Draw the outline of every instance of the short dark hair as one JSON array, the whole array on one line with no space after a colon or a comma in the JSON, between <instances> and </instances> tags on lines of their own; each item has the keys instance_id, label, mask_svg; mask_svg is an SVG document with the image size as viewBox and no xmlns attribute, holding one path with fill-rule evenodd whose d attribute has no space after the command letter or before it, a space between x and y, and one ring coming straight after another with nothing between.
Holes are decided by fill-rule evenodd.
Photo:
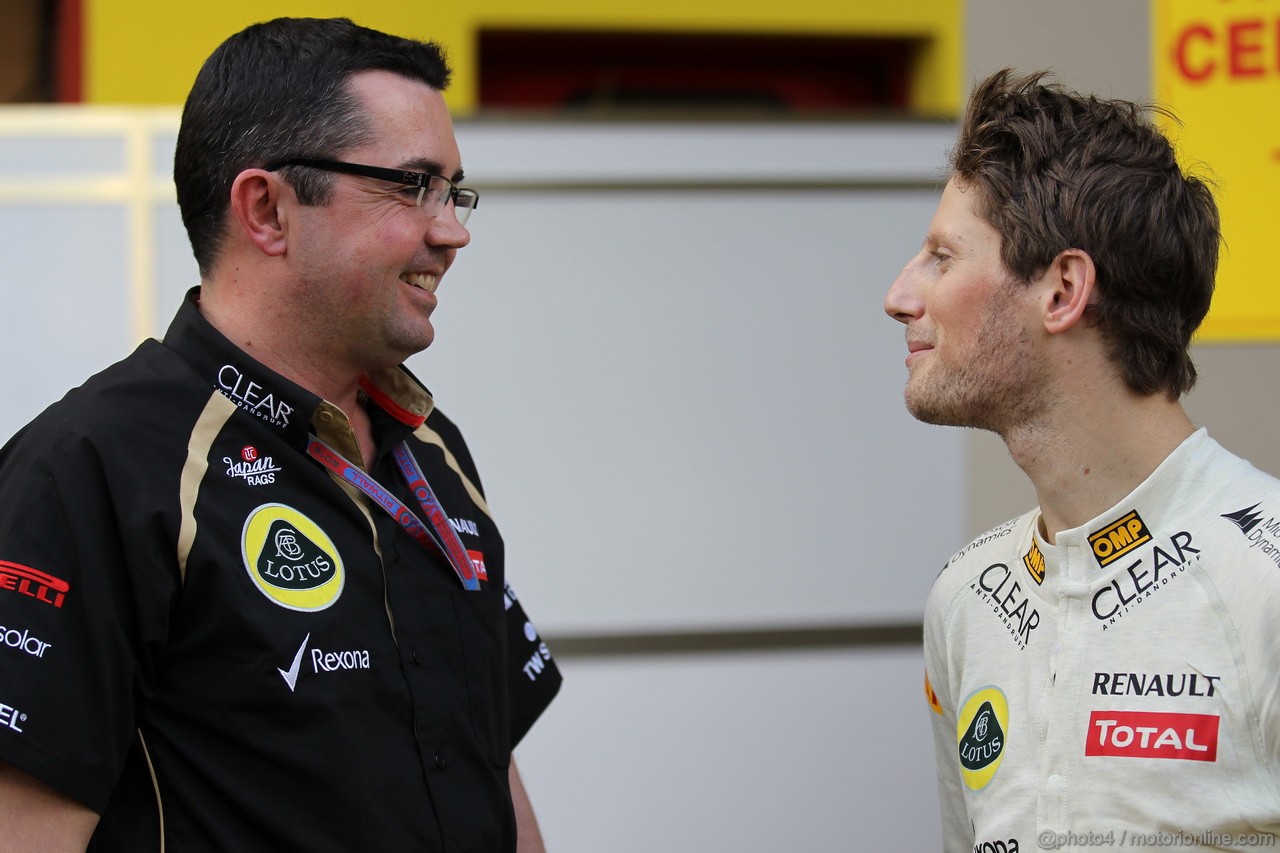
<instances>
[{"instance_id":1,"label":"short dark hair","mask_svg":"<svg viewBox=\"0 0 1280 853\"><path fill-rule=\"evenodd\" d=\"M451 73L441 47L435 43L400 38L360 26L347 19L280 18L248 27L224 41L203 64L184 106L174 159L174 177L181 214L202 276L209 275L220 249L232 182L241 171L288 157L334 157L369 138L368 121L346 84L352 74L383 69L444 91ZM326 204L332 193L332 176L320 171L297 168L282 170L304 204Z\"/></svg>"},{"instance_id":2,"label":"short dark hair","mask_svg":"<svg viewBox=\"0 0 1280 853\"><path fill-rule=\"evenodd\" d=\"M1122 100L1102 100L1044 82L1045 71L1019 76L1006 68L981 81L973 90L951 158L952 175L963 185L978 189L977 212L1001 235L1003 265L1023 283L1044 272L1059 253L1072 247L1088 252L1095 265L1099 302L1087 310L1087 319L1102 331L1110 356L1130 389L1145 396L1161 392L1175 400L1193 386L1197 373L1188 353L1189 341L1210 307L1221 239L1217 207L1207 183L1181 170L1170 142L1147 116L1152 112L1173 118L1167 111Z\"/></svg>"}]
</instances>

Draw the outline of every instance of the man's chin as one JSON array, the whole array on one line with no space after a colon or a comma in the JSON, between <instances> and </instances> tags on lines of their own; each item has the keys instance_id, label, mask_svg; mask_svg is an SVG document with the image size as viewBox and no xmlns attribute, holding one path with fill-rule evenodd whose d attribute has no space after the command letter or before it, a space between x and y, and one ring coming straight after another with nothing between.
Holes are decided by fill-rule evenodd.
<instances>
[{"instance_id":1,"label":"man's chin","mask_svg":"<svg viewBox=\"0 0 1280 853\"><path fill-rule=\"evenodd\" d=\"M911 415L920 422L932 425L942 426L987 428L975 422L975 418L953 406L940 405L936 400L924 399L911 395L909 390L905 397L906 408Z\"/></svg>"}]
</instances>

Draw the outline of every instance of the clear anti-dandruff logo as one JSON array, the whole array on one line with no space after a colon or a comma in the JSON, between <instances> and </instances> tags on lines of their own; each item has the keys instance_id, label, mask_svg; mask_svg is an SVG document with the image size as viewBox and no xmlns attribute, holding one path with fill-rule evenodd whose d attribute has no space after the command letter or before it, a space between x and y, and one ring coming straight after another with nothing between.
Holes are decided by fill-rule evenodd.
<instances>
[{"instance_id":1,"label":"clear anti-dandruff logo","mask_svg":"<svg viewBox=\"0 0 1280 853\"><path fill-rule=\"evenodd\" d=\"M315 522L292 507L273 503L260 506L247 517L242 534L242 559L250 578L262 593L279 606L298 611L318 611L330 607L341 595L345 581L345 570L337 549L331 539Z\"/></svg>"},{"instance_id":2,"label":"clear anti-dandruff logo","mask_svg":"<svg viewBox=\"0 0 1280 853\"><path fill-rule=\"evenodd\" d=\"M990 782L1001 764L1006 747L1009 722L1007 701L1005 695L997 686L987 686L976 691L967 698L960 709L957 722L958 756L965 785L972 790L980 790Z\"/></svg>"}]
</instances>

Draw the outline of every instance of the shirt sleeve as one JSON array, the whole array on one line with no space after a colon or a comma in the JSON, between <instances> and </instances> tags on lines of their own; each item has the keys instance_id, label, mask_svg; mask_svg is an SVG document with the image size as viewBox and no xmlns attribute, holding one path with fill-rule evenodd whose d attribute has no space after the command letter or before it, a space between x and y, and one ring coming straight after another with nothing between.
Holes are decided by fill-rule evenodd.
<instances>
[{"instance_id":1,"label":"shirt sleeve","mask_svg":"<svg viewBox=\"0 0 1280 853\"><path fill-rule=\"evenodd\" d=\"M511 745L517 745L558 693L562 681L562 677L547 645L528 618L511 585L507 583L504 589L504 603L507 617Z\"/></svg>"},{"instance_id":2,"label":"shirt sleeve","mask_svg":"<svg viewBox=\"0 0 1280 853\"><path fill-rule=\"evenodd\" d=\"M926 695L930 708L941 816L943 848L946 853L963 853L972 849L974 838L972 824L967 809L958 756L956 704L950 688L950 670L946 653L944 619L937 601L930 597L924 629L925 673Z\"/></svg>"},{"instance_id":3,"label":"shirt sleeve","mask_svg":"<svg viewBox=\"0 0 1280 853\"><path fill-rule=\"evenodd\" d=\"M155 633L144 626L143 609L162 621L170 588L163 579L130 570L130 551L142 537L123 533L121 502L128 503L129 483L112 482L95 447L85 438L60 431L57 424L37 421L0 452L0 636L0 758L99 812L104 810L132 743L149 676L142 651Z\"/></svg>"}]
</instances>

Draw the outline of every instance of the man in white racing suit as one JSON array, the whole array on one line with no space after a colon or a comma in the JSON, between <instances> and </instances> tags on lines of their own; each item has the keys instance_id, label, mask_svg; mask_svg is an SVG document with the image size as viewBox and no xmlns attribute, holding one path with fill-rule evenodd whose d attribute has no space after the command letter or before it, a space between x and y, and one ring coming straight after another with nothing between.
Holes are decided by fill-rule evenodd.
<instances>
[{"instance_id":1,"label":"man in white racing suit","mask_svg":"<svg viewBox=\"0 0 1280 853\"><path fill-rule=\"evenodd\" d=\"M1036 489L1038 508L979 537L949 561L930 593L925 620L926 694L932 712L946 851L1082 850L1103 847L1276 850L1280 836L1280 637L1269 618L1280 611L1280 482L1224 450L1190 420L1179 400L1196 380L1187 345L1210 305L1220 242L1218 211L1206 184L1181 170L1169 143L1137 104L1081 96L1034 76L1001 71L975 87L952 155L951 175L923 245L888 291L885 310L907 327L907 408L922 422L988 429L999 434Z\"/></svg>"}]
</instances>

